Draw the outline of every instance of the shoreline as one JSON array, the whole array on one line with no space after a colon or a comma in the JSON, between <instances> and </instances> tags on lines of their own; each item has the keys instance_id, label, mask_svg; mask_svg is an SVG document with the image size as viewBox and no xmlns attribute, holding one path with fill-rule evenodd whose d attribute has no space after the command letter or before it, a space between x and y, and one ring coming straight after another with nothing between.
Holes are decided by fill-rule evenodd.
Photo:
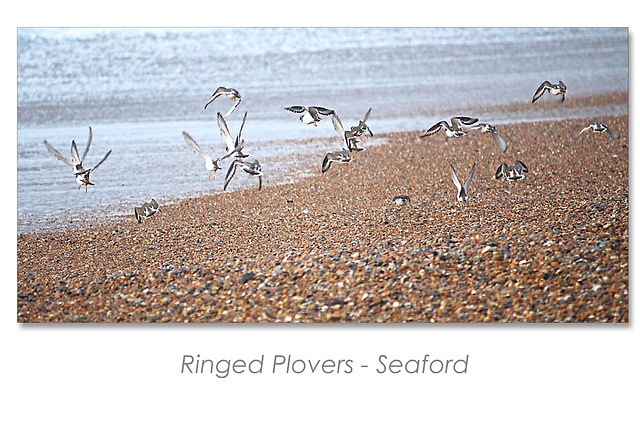
<instances>
[{"instance_id":1,"label":"shoreline","mask_svg":"<svg viewBox=\"0 0 640 427\"><path fill-rule=\"evenodd\" d=\"M481 121L489 121L497 125L524 123L533 123L554 122L570 118L591 117L590 111L602 111L603 115L593 115L601 118L622 115L628 111L628 93L613 92L602 95L594 95L570 98L570 105L561 104L547 100L544 104L537 103L526 106L521 103L514 104L478 105L471 107L463 107L460 111L473 117L481 117ZM58 218L54 219L44 216L37 223L30 217L23 223L18 223L18 235L36 233L79 230L96 223L102 225L131 218L130 209L121 203L115 203L110 205L101 205L99 217L83 215L77 216L71 211L62 212L67 219ZM320 161L308 154L304 156L299 156L299 161L287 161L286 178L279 177L280 170L267 170L263 185L267 186L280 185L284 182L296 181L300 175L305 176L318 175ZM337 137L316 136L303 139L283 140L277 143L286 146L295 146L324 145L327 151L340 145ZM155 196L164 205L179 203L186 200L220 194L222 188L206 190L202 190L181 194ZM428 119L421 115L418 121L426 126L428 120L439 120L444 117L457 114L452 108L442 110L429 110L428 114L435 117ZM414 129L398 131L376 132L376 144L388 144L396 133L418 131L414 125ZM308 168L308 161L312 158L315 162L313 168ZM527 110L530 116L523 117L520 113ZM231 192L237 191L232 181ZM365 146L372 146L371 141ZM272 140L266 144L273 144ZM421 110L423 114L427 110ZM383 115L381 120L385 120Z\"/></svg>"},{"instance_id":2,"label":"shoreline","mask_svg":"<svg viewBox=\"0 0 640 427\"><path fill-rule=\"evenodd\" d=\"M506 153L501 153L490 136L474 134L446 144L442 135L418 140L419 131L382 134L392 142L369 148L348 165L333 164L327 173L302 178L293 184L281 184L204 196L161 207L161 212L140 225L132 218L78 229L18 234L18 322L603 322L628 322L628 116L614 116L606 121L622 138L615 140L588 132L571 148L564 147L589 121L581 119L501 125L497 129L510 145ZM464 181L473 162L478 164L467 204L459 204L447 169L450 162ZM510 183L492 178L496 167L504 161L512 165L517 158L525 162L530 171L522 181ZM401 193L412 197L409 206L398 207L390 200Z\"/></svg>"}]
</instances>

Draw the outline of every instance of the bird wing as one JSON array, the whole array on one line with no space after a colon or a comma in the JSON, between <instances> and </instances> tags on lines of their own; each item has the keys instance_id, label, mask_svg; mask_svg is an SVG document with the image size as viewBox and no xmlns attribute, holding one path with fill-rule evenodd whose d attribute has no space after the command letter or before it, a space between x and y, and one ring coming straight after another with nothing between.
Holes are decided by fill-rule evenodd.
<instances>
[{"instance_id":1,"label":"bird wing","mask_svg":"<svg viewBox=\"0 0 640 427\"><path fill-rule=\"evenodd\" d=\"M217 118L218 124L220 131L220 133L225 142L227 146L226 151L229 153L233 152L235 148L235 145L230 133L226 122L224 118L220 112L217 112Z\"/></svg>"},{"instance_id":2,"label":"bird wing","mask_svg":"<svg viewBox=\"0 0 640 427\"><path fill-rule=\"evenodd\" d=\"M522 173L523 172L528 173L528 169L526 165L521 161L520 160L516 160L515 165L517 169L518 170Z\"/></svg>"},{"instance_id":3,"label":"bird wing","mask_svg":"<svg viewBox=\"0 0 640 427\"><path fill-rule=\"evenodd\" d=\"M451 122L453 126L454 127L459 129L462 130L462 125L469 126L474 124L478 122L478 118L473 118L461 116L459 116L451 118Z\"/></svg>"},{"instance_id":4,"label":"bird wing","mask_svg":"<svg viewBox=\"0 0 640 427\"><path fill-rule=\"evenodd\" d=\"M245 112L242 123L237 136L236 138L235 145L237 147L239 147L240 144L242 131L246 121L247 116L247 112Z\"/></svg>"},{"instance_id":5,"label":"bird wing","mask_svg":"<svg viewBox=\"0 0 640 427\"><path fill-rule=\"evenodd\" d=\"M506 174L506 170L507 166L506 163L502 163L498 168L496 171L495 175L495 179L499 179L501 177Z\"/></svg>"},{"instance_id":6,"label":"bird wing","mask_svg":"<svg viewBox=\"0 0 640 427\"><path fill-rule=\"evenodd\" d=\"M570 147L575 144L584 132L591 128L591 126L588 126L586 127L580 131L580 132L568 145L568 147Z\"/></svg>"},{"instance_id":7,"label":"bird wing","mask_svg":"<svg viewBox=\"0 0 640 427\"><path fill-rule=\"evenodd\" d=\"M619 135L607 126L607 133L614 139L618 139L619 137Z\"/></svg>"},{"instance_id":8,"label":"bird wing","mask_svg":"<svg viewBox=\"0 0 640 427\"><path fill-rule=\"evenodd\" d=\"M549 88L550 84L550 82L546 81L544 81L538 88L534 94L532 101L532 103L533 103L539 99L543 94L545 90Z\"/></svg>"},{"instance_id":9,"label":"bird wing","mask_svg":"<svg viewBox=\"0 0 640 427\"><path fill-rule=\"evenodd\" d=\"M310 109L313 108L317 111L317 113L327 116L332 115L334 112L334 110L328 109L323 107L315 106L314 107L310 107Z\"/></svg>"},{"instance_id":10,"label":"bird wing","mask_svg":"<svg viewBox=\"0 0 640 427\"><path fill-rule=\"evenodd\" d=\"M183 131L183 136L185 140L185 141L191 150L206 160L210 160L210 156L207 155L204 151L190 135L185 131Z\"/></svg>"},{"instance_id":11,"label":"bird wing","mask_svg":"<svg viewBox=\"0 0 640 427\"><path fill-rule=\"evenodd\" d=\"M54 155L57 159L62 161L72 167L74 167L75 166L73 162L69 159L65 158L61 153L54 148L45 140L44 143L45 146L50 153Z\"/></svg>"},{"instance_id":12,"label":"bird wing","mask_svg":"<svg viewBox=\"0 0 640 427\"><path fill-rule=\"evenodd\" d=\"M504 153L507 149L507 145L506 141L502 138L498 132L491 132L491 134L494 140L498 146L500 150Z\"/></svg>"},{"instance_id":13,"label":"bird wing","mask_svg":"<svg viewBox=\"0 0 640 427\"><path fill-rule=\"evenodd\" d=\"M334 128L339 135L344 139L345 139L345 133L343 125L340 119L336 113L334 112L332 115L332 120L334 127Z\"/></svg>"},{"instance_id":14,"label":"bird wing","mask_svg":"<svg viewBox=\"0 0 640 427\"><path fill-rule=\"evenodd\" d=\"M467 180L464 185L465 192L468 188L473 178L475 172L476 164L477 163L474 163L469 176Z\"/></svg>"},{"instance_id":15,"label":"bird wing","mask_svg":"<svg viewBox=\"0 0 640 427\"><path fill-rule=\"evenodd\" d=\"M362 121L364 124L367 121L372 110L372 108L369 108Z\"/></svg>"},{"instance_id":16,"label":"bird wing","mask_svg":"<svg viewBox=\"0 0 640 427\"><path fill-rule=\"evenodd\" d=\"M241 99L238 95L236 98L236 102L224 116L225 118L230 116L241 102Z\"/></svg>"},{"instance_id":17,"label":"bird wing","mask_svg":"<svg viewBox=\"0 0 640 427\"><path fill-rule=\"evenodd\" d=\"M89 150L91 142L92 142L92 129L93 128L89 127L89 135L85 150L81 158L81 162L84 162L84 160Z\"/></svg>"},{"instance_id":18,"label":"bird wing","mask_svg":"<svg viewBox=\"0 0 640 427\"><path fill-rule=\"evenodd\" d=\"M230 166L227 172L223 189L223 191L225 191L230 181L235 174L237 166L243 163L239 160L235 160Z\"/></svg>"},{"instance_id":19,"label":"bird wing","mask_svg":"<svg viewBox=\"0 0 640 427\"><path fill-rule=\"evenodd\" d=\"M454 169L452 165L450 163L450 172L452 180L458 191L459 192L462 187L461 186Z\"/></svg>"},{"instance_id":20,"label":"bird wing","mask_svg":"<svg viewBox=\"0 0 640 427\"><path fill-rule=\"evenodd\" d=\"M286 110L296 113L303 113L307 110L306 107L302 106L291 106L289 107L285 107L285 111Z\"/></svg>"},{"instance_id":21,"label":"bird wing","mask_svg":"<svg viewBox=\"0 0 640 427\"><path fill-rule=\"evenodd\" d=\"M214 92L210 98L207 102L204 107L204 109L206 109L208 105L212 103L218 97L227 91L228 91L228 89L224 87L218 87Z\"/></svg>"},{"instance_id":22,"label":"bird wing","mask_svg":"<svg viewBox=\"0 0 640 427\"><path fill-rule=\"evenodd\" d=\"M159 205L157 201L154 199L152 199L150 204L151 204L152 207L157 210L158 208L159 210Z\"/></svg>"},{"instance_id":23,"label":"bird wing","mask_svg":"<svg viewBox=\"0 0 640 427\"><path fill-rule=\"evenodd\" d=\"M92 171L96 169L108 158L112 151L113 150L109 150L103 158L103 159L90 169L90 171Z\"/></svg>"},{"instance_id":24,"label":"bird wing","mask_svg":"<svg viewBox=\"0 0 640 427\"><path fill-rule=\"evenodd\" d=\"M334 153L327 153L324 158L322 164L322 173L325 173L330 167L333 160L331 155Z\"/></svg>"},{"instance_id":25,"label":"bird wing","mask_svg":"<svg viewBox=\"0 0 640 427\"><path fill-rule=\"evenodd\" d=\"M420 138L424 138L424 137L433 135L440 131L442 128L448 126L447 122L445 121L440 121L427 130L422 134L421 133Z\"/></svg>"},{"instance_id":26,"label":"bird wing","mask_svg":"<svg viewBox=\"0 0 640 427\"><path fill-rule=\"evenodd\" d=\"M74 140L73 139L71 146L71 151L72 159L75 164L79 164L82 162L81 161L78 154L77 146Z\"/></svg>"},{"instance_id":27,"label":"bird wing","mask_svg":"<svg viewBox=\"0 0 640 427\"><path fill-rule=\"evenodd\" d=\"M134 211L137 222L140 223L142 222L143 208L139 207L134 207Z\"/></svg>"}]
</instances>

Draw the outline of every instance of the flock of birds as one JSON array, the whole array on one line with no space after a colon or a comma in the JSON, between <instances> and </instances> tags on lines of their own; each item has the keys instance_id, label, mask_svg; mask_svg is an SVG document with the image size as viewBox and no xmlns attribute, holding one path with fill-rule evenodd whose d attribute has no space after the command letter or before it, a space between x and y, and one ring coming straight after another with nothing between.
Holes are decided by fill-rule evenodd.
<instances>
[{"instance_id":1,"label":"flock of birds","mask_svg":"<svg viewBox=\"0 0 640 427\"><path fill-rule=\"evenodd\" d=\"M207 154L193 138L184 130L183 134L184 140L190 149L205 160L205 166L209 173L209 179L215 179L217 171L221 169L221 162L229 158L233 159L227 170L223 190L225 190L238 169L252 176L256 176L259 180L258 189L262 188L262 168L257 158L251 161L247 160L248 155L243 152L245 145L242 133L247 117L245 113L237 135L233 138L225 119L234 112L242 100L240 93L234 88L218 87L205 104L204 110L222 95L235 103L224 115L217 111L217 121L221 136L226 144L225 154L215 159ZM371 107L357 124L346 130L341 120L334 110L322 107L293 105L284 109L300 115L299 119L303 124L316 126L325 117L331 117L334 128L340 137L344 145L341 149L326 153L322 162L321 172L325 173L333 163L350 163L355 157L355 153L366 150L358 144L374 136L366 122L371 114ZM450 123L444 120L438 122L421 134L419 138L429 137L443 131L447 142L464 136L473 131L477 131L482 134L490 133L498 147L504 154L508 145L493 125L486 123L478 123L479 119L459 116L450 119ZM65 157L45 140L44 144L48 151L61 161L72 167L78 188L84 186L87 193L89 185L95 185L90 180L91 173L101 165L111 154L111 150L92 168L84 168L83 163L91 145L93 133L89 126L89 138L81 158L74 139L71 144L71 159ZM504 177L509 181L516 181L524 178L524 174L528 172L527 166L521 160L517 160L513 167L504 163L499 166L495 174L496 179ZM567 87L561 80L557 85L546 81L537 88L532 100L533 104L547 92L552 95L560 96L559 103L565 100ZM453 165L449 165L452 180L457 190L457 200L465 203L468 199L468 190L475 172L475 162L463 186L459 181ZM567 146L573 146L583 134L590 129L597 134L606 133L615 139L620 137L605 124L596 120L592 120ZM134 207L135 218L140 223L146 218L153 216L160 210L158 202L152 199L150 203L145 203L139 207ZM394 197L393 202L399 205L407 205L410 201L408 196L401 195Z\"/></svg>"}]
</instances>

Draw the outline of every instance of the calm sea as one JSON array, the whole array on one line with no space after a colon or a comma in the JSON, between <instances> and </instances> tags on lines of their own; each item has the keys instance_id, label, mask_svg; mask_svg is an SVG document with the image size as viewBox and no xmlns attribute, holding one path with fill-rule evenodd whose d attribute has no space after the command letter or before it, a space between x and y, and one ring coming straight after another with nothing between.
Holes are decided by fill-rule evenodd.
<instances>
[{"instance_id":1,"label":"calm sea","mask_svg":"<svg viewBox=\"0 0 640 427\"><path fill-rule=\"evenodd\" d=\"M628 29L624 28L356 28L100 29L18 29L18 139L17 143L18 233L84 225L92 221L116 218L133 212L133 207L153 197L162 203L222 191L224 169L215 181L208 181L204 161L187 148L181 133L187 131L214 157L225 154L215 117L217 111L227 112L232 102L221 97L205 110L204 105L217 86L235 87L244 99L228 121L232 134L236 133L245 110L249 113L243 133L247 153L260 160L265 174L265 186L290 181L318 172L325 153L341 147L330 120L322 121L317 128L303 125L294 114L283 109L291 105L318 105L335 109L347 126L355 124L370 106L373 110L369 123L374 132L424 129L442 118L438 112L459 108L470 114L473 106L528 102L542 80L563 80L569 87L569 97L628 90ZM97 186L79 192L70 168L49 154L42 143L45 139L67 156L73 139L83 151L91 125L94 138L84 166L91 166L112 148L112 156L91 175ZM230 184L230 189L251 188L257 181L241 173ZM492 118L495 122L532 119L526 116ZM370 144L385 143L379 138Z\"/></svg>"}]
</instances>

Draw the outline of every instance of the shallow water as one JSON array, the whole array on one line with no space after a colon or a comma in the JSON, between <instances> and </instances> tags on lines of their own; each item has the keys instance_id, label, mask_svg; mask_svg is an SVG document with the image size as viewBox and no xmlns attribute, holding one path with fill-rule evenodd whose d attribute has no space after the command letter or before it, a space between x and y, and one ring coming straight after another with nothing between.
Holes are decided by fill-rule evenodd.
<instances>
[{"instance_id":1,"label":"shallow water","mask_svg":"<svg viewBox=\"0 0 640 427\"><path fill-rule=\"evenodd\" d=\"M204 161L186 147L181 131L187 131L214 157L225 153L215 118L215 111L227 112L232 102L221 97L204 111L204 104L217 86L236 87L244 99L228 121L232 134L236 133L245 110L249 113L243 133L247 152L261 161L266 185L295 181L301 176L318 173L324 153L340 148L340 141L329 119L315 127L303 125L294 114L283 109L291 104L320 105L337 110L346 126L354 125L369 107L373 108L369 124L374 133L424 129L442 118L438 112L459 108L462 115L474 107L529 102L540 81L561 79L568 85L568 97L628 90L628 33L626 29L500 28L453 29L449 28L279 29L253 28L245 29L18 29L18 233L76 225L132 213L133 207L153 197L161 203L221 191L226 170L220 170L215 181L208 181ZM49 154L41 142L46 139L66 156L73 138L82 152L91 125L95 136L84 166L92 166L111 148L112 156L91 175L97 186L78 190L70 168ZM539 110L482 118L500 123L556 118L573 118L626 113L626 108L613 106L606 111L556 107L549 116ZM230 185L230 190L257 186L257 180L239 172ZM377 138L365 146L386 142Z\"/></svg>"}]
</instances>

